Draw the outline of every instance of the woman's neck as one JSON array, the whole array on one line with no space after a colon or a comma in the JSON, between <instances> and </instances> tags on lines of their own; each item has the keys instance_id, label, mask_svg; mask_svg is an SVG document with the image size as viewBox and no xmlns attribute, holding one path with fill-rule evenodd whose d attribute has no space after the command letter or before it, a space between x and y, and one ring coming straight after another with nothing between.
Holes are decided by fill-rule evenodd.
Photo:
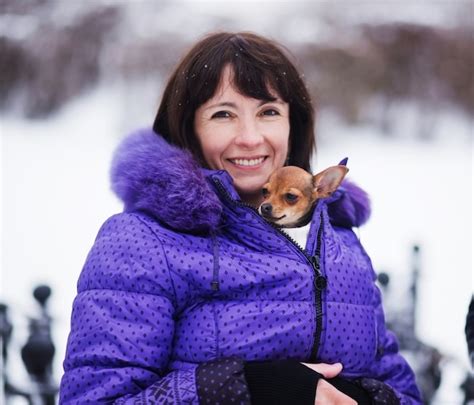
<instances>
[{"instance_id":1,"label":"woman's neck","mask_svg":"<svg viewBox=\"0 0 474 405\"><path fill-rule=\"evenodd\" d=\"M239 194L243 202L250 205L256 209L260 206L263 200L263 198L260 192L253 194Z\"/></svg>"}]
</instances>

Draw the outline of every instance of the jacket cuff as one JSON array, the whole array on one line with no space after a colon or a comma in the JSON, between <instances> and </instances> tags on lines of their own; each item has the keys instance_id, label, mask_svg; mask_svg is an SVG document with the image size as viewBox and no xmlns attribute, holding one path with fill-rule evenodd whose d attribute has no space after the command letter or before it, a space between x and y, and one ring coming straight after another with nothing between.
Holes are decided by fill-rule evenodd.
<instances>
[{"instance_id":1,"label":"jacket cuff","mask_svg":"<svg viewBox=\"0 0 474 405\"><path fill-rule=\"evenodd\" d=\"M245 405L250 405L250 395L244 375L244 362L237 358L225 358L214 361L202 363L196 368L196 383L199 400L199 404L204 405L214 405L220 403L237 403Z\"/></svg>"},{"instance_id":2,"label":"jacket cuff","mask_svg":"<svg viewBox=\"0 0 474 405\"><path fill-rule=\"evenodd\" d=\"M367 378L363 378L358 380L357 380L361 387L367 391L372 399L374 404L400 405L401 403L399 399L392 388L388 385L378 380Z\"/></svg>"},{"instance_id":3,"label":"jacket cuff","mask_svg":"<svg viewBox=\"0 0 474 405\"><path fill-rule=\"evenodd\" d=\"M278 361L255 362L248 362L244 364L245 375L250 393L252 403L259 404L284 404L295 403L303 405L314 405L317 383L321 375L308 367L295 360L276 360Z\"/></svg>"}]
</instances>

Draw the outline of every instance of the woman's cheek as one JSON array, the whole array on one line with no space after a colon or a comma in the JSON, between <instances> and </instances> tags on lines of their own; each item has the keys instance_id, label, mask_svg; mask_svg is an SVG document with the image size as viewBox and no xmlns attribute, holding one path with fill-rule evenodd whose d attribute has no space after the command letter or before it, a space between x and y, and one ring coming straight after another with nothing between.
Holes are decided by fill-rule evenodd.
<instances>
[{"instance_id":1,"label":"woman's cheek","mask_svg":"<svg viewBox=\"0 0 474 405\"><path fill-rule=\"evenodd\" d=\"M210 137L207 141L205 145L203 145L204 149L204 156L210 168L216 170L220 170L223 168L221 158L222 160L222 151L217 143L213 141L213 137Z\"/></svg>"}]
</instances>

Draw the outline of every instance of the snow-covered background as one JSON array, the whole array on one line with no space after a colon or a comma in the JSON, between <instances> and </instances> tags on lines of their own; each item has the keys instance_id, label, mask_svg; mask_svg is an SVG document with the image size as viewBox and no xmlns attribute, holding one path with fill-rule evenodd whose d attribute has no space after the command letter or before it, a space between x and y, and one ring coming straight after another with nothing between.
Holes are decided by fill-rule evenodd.
<instances>
[{"instance_id":1,"label":"snow-covered background","mask_svg":"<svg viewBox=\"0 0 474 405\"><path fill-rule=\"evenodd\" d=\"M314 166L316 170L338 162L342 157L349 156L350 178L367 190L372 198L373 214L368 224L357 231L376 268L390 273L392 296L387 297L387 311L401 310L408 298L412 245L419 244L421 248L421 270L416 332L422 341L438 348L445 357L443 381L434 404L460 404L462 400L458 386L469 368L464 333L466 311L473 289L472 265L473 193L473 117L447 103L431 111L415 100L402 100L390 104L391 130L388 136L370 119L348 122L330 109L320 110L317 123L318 151ZM1 122L1 200L1 300L8 303L15 328L10 350L18 353L27 336L27 316L36 313L30 291L39 283L48 283L54 291L48 307L54 317L54 339L57 351L53 372L59 381L77 278L100 225L107 217L121 210L121 204L110 191L108 173L113 150L125 134L136 127L151 125L166 73L153 80L147 77L140 81L132 72L127 80L104 78L44 118L25 119L18 113L21 96L3 110ZM311 3L266 1L237 3L201 2L165 2L159 13L152 1L109 1L103 4L119 4L127 10L128 29L141 38L169 38L171 67L183 50L174 50L173 37L190 43L205 33L217 29L250 30L277 38L290 48L299 41L325 40L334 34L327 26L344 28L338 39L344 43L356 23L401 21L447 27L472 18L472 2L419 2L412 4L403 1L336 3L337 7L324 2L312 3L313 17L304 20L304 11ZM73 18L81 10L92 5L63 1L58 18ZM8 366L16 382L23 384L27 379L18 355L13 354ZM364 115L370 118L385 114L379 109L383 101L373 98ZM420 121L432 123L429 137L419 135ZM126 33L121 33L118 46L123 46ZM111 61L111 46L103 60ZM19 27L15 36L25 35Z\"/></svg>"}]
</instances>

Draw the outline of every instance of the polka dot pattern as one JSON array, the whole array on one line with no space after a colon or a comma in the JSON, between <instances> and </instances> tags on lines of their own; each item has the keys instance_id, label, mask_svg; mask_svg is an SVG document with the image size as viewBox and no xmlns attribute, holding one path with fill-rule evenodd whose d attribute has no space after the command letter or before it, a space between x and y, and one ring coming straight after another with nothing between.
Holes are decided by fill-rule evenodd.
<instances>
[{"instance_id":1,"label":"polka dot pattern","mask_svg":"<svg viewBox=\"0 0 474 405\"><path fill-rule=\"evenodd\" d=\"M200 400L200 405L221 405L234 404L245 405L250 404L250 395L246 383L244 375L243 362L235 358L228 358L210 362L198 366L196 373L197 387Z\"/></svg>"},{"instance_id":2,"label":"polka dot pattern","mask_svg":"<svg viewBox=\"0 0 474 405\"><path fill-rule=\"evenodd\" d=\"M396 353L396 342L388 361L381 362L380 346L387 347L391 342L384 342L383 312L373 309L379 304L370 262L351 230L330 226L323 206L323 222L322 269L328 280L328 287L323 293L323 330L316 331L315 311L314 270L301 252L279 232L266 224L258 215L243 206L224 208L224 221L214 238L175 232L162 226L150 217L140 214L124 213L112 217L102 227L85 264L78 283L78 295L75 299L61 391L61 403L76 403L79 397L85 403L96 403L105 398L131 398L135 401L197 403L207 386L221 382L208 380L197 388L196 373L204 380L210 372L217 373L233 387L235 402L245 401L245 393L235 395L240 379L229 364L229 371L213 361L234 358L244 360L309 359L316 332L321 332L321 342L318 353L318 361L341 361L344 365L344 371L354 376L362 376L380 359L380 367L406 366ZM314 252L314 244L307 245L308 253ZM220 284L217 290L211 287L216 280Z\"/></svg>"},{"instance_id":3,"label":"polka dot pattern","mask_svg":"<svg viewBox=\"0 0 474 405\"><path fill-rule=\"evenodd\" d=\"M361 386L368 392L376 405L400 405L401 403L399 399L396 395L391 387L378 380L364 378L360 380Z\"/></svg>"},{"instance_id":4,"label":"polka dot pattern","mask_svg":"<svg viewBox=\"0 0 474 405\"><path fill-rule=\"evenodd\" d=\"M327 362L343 361L344 367L352 372L365 370L372 364L377 350L377 322L374 309L371 305L374 291L370 261L360 246L355 235L350 229L327 226L329 221L327 215L323 215L323 220L326 225L324 229L324 243L322 249L322 266L327 278L328 286L324 293L325 315L321 349L319 353L320 358Z\"/></svg>"}]
</instances>

